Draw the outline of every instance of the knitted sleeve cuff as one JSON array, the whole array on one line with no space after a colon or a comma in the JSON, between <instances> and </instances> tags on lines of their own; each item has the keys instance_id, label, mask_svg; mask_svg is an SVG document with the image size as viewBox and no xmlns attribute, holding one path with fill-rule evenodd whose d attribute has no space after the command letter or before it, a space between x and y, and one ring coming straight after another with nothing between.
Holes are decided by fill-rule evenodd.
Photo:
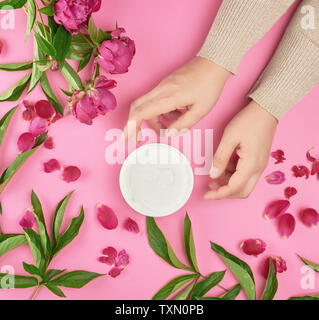
<instances>
[{"instance_id":1,"label":"knitted sleeve cuff","mask_svg":"<svg viewBox=\"0 0 319 320\"><path fill-rule=\"evenodd\" d=\"M285 113L298 102L319 83L319 46L296 27L293 27L288 29L281 42L274 56L268 65L260 78L249 95L249 97L263 107L279 120L280 120Z\"/></svg>"}]
</instances>

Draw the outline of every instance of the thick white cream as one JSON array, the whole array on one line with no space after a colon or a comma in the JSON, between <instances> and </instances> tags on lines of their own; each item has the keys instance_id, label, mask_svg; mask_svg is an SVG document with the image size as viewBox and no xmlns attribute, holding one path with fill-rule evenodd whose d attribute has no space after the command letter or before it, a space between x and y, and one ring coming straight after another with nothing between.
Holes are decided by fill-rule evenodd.
<instances>
[{"instance_id":1,"label":"thick white cream","mask_svg":"<svg viewBox=\"0 0 319 320\"><path fill-rule=\"evenodd\" d=\"M148 144L137 149L129 155L122 167L120 175L120 185L123 196L128 204L136 211L147 216L159 217L168 215L173 213L180 209L187 201L193 189L193 174L192 169L188 161L184 155L176 149L166 144Z\"/></svg>"}]
</instances>

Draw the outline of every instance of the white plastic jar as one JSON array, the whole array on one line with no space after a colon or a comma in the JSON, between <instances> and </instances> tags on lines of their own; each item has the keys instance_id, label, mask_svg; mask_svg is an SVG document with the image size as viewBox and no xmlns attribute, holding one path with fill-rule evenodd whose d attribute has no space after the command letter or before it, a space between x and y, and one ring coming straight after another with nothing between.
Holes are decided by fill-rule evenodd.
<instances>
[{"instance_id":1,"label":"white plastic jar","mask_svg":"<svg viewBox=\"0 0 319 320\"><path fill-rule=\"evenodd\" d=\"M173 147L165 144L155 144L145 145L137 149L130 154L125 161L121 169L120 176L120 188L123 196L127 203L136 211L146 216L161 217L169 215L177 211L182 208L189 198L193 190L194 178L192 169L188 160L180 151Z\"/></svg>"}]
</instances>

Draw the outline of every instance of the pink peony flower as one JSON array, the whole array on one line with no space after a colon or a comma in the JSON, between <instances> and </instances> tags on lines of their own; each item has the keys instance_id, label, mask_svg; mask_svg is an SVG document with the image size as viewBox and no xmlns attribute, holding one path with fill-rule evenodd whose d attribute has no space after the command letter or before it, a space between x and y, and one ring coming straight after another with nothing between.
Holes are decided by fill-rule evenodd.
<instances>
[{"instance_id":1,"label":"pink peony flower","mask_svg":"<svg viewBox=\"0 0 319 320\"><path fill-rule=\"evenodd\" d=\"M33 213L29 208L25 213L22 219L20 220L19 225L24 228L27 229L28 229L32 228L35 222L35 218Z\"/></svg>"},{"instance_id":2,"label":"pink peony flower","mask_svg":"<svg viewBox=\"0 0 319 320\"><path fill-rule=\"evenodd\" d=\"M88 21L92 13L98 11L101 6L101 0L59 0L53 3L54 18L57 23L62 25L71 33L76 33L82 29L86 28Z\"/></svg>"},{"instance_id":3,"label":"pink peony flower","mask_svg":"<svg viewBox=\"0 0 319 320\"><path fill-rule=\"evenodd\" d=\"M106 40L102 42L99 48L99 55L97 61L101 67L111 74L115 74L124 73L128 72L128 69L136 52L135 42L127 36L122 37L121 34L125 32L125 28L118 28L111 33L113 40Z\"/></svg>"},{"instance_id":4,"label":"pink peony flower","mask_svg":"<svg viewBox=\"0 0 319 320\"><path fill-rule=\"evenodd\" d=\"M93 121L91 121L99 115L105 115L107 111L115 109L117 104L115 96L109 90L116 87L117 83L113 80L109 80L104 76L100 76L95 80L93 88L89 89L86 91L76 91L73 93L71 107L72 112L77 119L82 123L89 125L92 125Z\"/></svg>"}]
</instances>

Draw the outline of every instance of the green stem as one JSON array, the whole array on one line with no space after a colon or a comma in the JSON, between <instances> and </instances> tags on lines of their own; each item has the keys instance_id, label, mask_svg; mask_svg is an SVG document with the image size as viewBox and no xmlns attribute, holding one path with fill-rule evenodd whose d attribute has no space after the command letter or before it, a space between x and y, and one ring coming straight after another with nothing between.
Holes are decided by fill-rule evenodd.
<instances>
[{"instance_id":1,"label":"green stem","mask_svg":"<svg viewBox=\"0 0 319 320\"><path fill-rule=\"evenodd\" d=\"M40 11L40 9L36 1L37 0L33 0L35 5L40 17L41 23L43 27L44 32L46 40L49 41L49 39L47 33L42 15Z\"/></svg>"},{"instance_id":2,"label":"green stem","mask_svg":"<svg viewBox=\"0 0 319 320\"><path fill-rule=\"evenodd\" d=\"M40 284L39 281L35 289L31 295L29 299L30 300L32 300L39 289L40 288Z\"/></svg>"}]
</instances>

